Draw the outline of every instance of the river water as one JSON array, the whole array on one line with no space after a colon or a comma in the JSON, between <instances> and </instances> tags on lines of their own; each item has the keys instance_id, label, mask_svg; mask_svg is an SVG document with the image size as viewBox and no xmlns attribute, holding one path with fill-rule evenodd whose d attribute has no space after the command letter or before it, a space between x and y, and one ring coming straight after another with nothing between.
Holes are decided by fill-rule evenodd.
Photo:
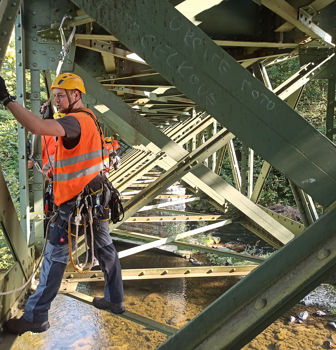
<instances>
[{"instance_id":1,"label":"river water","mask_svg":"<svg viewBox=\"0 0 336 350\"><path fill-rule=\"evenodd\" d=\"M96 308L65 295L59 294L53 303L50 312L50 329L46 332L40 334L26 333L17 338L11 350L59 350L124 349L154 349L167 339L167 335L150 329L124 318ZM237 278L216 277L218 278L211 278L167 279L132 281L124 281L125 297L125 302L127 310L175 328L180 328L194 317L236 282ZM156 251L143 253L120 260L124 269L131 266L146 267L155 266L159 267L188 266L188 260L163 252ZM81 283L78 288L80 292L94 296L103 294L103 282L90 283Z\"/></svg>"}]
</instances>

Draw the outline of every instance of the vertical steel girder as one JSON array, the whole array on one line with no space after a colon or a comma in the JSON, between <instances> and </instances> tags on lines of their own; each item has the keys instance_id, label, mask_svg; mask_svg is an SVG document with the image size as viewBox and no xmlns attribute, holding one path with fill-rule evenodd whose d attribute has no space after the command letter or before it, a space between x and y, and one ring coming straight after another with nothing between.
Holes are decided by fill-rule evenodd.
<instances>
[{"instance_id":1,"label":"vertical steel girder","mask_svg":"<svg viewBox=\"0 0 336 350\"><path fill-rule=\"evenodd\" d=\"M27 164L28 159L27 154L27 131L20 123L18 126L18 141L19 163L19 172L20 194L21 227L26 236L27 242L31 241L30 232L30 216L29 193L28 173ZM23 18L22 7L17 17L15 30L16 68L16 80L17 100L21 105L25 106L26 99L25 68L24 41L24 34L22 16Z\"/></svg>"},{"instance_id":2,"label":"vertical steel girder","mask_svg":"<svg viewBox=\"0 0 336 350\"><path fill-rule=\"evenodd\" d=\"M335 97L336 79L328 79L328 102L327 106L326 125L326 136L332 141L333 141L336 134L336 125L335 108L336 104Z\"/></svg>"},{"instance_id":3,"label":"vertical steel girder","mask_svg":"<svg viewBox=\"0 0 336 350\"><path fill-rule=\"evenodd\" d=\"M34 243L37 249L40 250L42 249L44 238L44 223L43 218L44 214L43 193L43 177L41 173L34 167L34 181L33 185L34 203L34 211L35 215L34 220ZM41 102L40 101L40 70L31 70L31 108L33 113L39 115ZM34 144L34 154L36 154L36 160L42 165L41 152L41 139L39 135L34 135L35 139Z\"/></svg>"},{"instance_id":4,"label":"vertical steel girder","mask_svg":"<svg viewBox=\"0 0 336 350\"><path fill-rule=\"evenodd\" d=\"M336 146L323 136L305 121L294 111L271 92L222 49L166 1L154 0L95 1L81 0L70 0L93 18L110 33L114 35L130 49L134 51L182 92L191 98L266 160L278 169L321 204L327 206L335 202L336 166L329 160L335 157Z\"/></svg>"},{"instance_id":5,"label":"vertical steel girder","mask_svg":"<svg viewBox=\"0 0 336 350\"><path fill-rule=\"evenodd\" d=\"M17 14L19 10L20 6L20 1L1 0L0 3L0 68L1 68L6 52L10 39L11 33L16 20Z\"/></svg>"},{"instance_id":6,"label":"vertical steel girder","mask_svg":"<svg viewBox=\"0 0 336 350\"><path fill-rule=\"evenodd\" d=\"M336 232L335 228L336 216L336 208L334 208L275 254L213 303L172 337L159 347L160 350L177 349L225 349L229 350L239 349L264 329L280 315L291 307L323 281L329 272L334 271L336 263Z\"/></svg>"},{"instance_id":7,"label":"vertical steel girder","mask_svg":"<svg viewBox=\"0 0 336 350\"><path fill-rule=\"evenodd\" d=\"M306 195L303 191L290 181L290 186L294 196L295 201L300 212L301 218L304 225L306 227L312 224L317 219L315 215L315 213L310 206L310 204L307 199Z\"/></svg>"}]
</instances>

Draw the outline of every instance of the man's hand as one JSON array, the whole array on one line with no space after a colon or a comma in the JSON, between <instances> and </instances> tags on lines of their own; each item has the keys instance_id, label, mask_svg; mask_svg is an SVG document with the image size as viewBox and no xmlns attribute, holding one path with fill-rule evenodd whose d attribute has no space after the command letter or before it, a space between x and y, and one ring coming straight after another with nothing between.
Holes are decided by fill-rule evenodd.
<instances>
[{"instance_id":1,"label":"man's hand","mask_svg":"<svg viewBox=\"0 0 336 350\"><path fill-rule=\"evenodd\" d=\"M4 79L0 76L0 101L2 102L9 98L9 96L10 96L5 83Z\"/></svg>"}]
</instances>

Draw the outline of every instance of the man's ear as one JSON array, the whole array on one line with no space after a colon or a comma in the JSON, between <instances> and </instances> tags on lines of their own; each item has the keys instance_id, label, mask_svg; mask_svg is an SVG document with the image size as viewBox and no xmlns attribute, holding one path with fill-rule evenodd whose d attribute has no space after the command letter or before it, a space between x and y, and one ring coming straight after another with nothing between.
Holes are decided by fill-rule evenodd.
<instances>
[{"instance_id":1,"label":"man's ear","mask_svg":"<svg viewBox=\"0 0 336 350\"><path fill-rule=\"evenodd\" d=\"M81 98L81 92L79 90L75 89L74 91L76 100L79 98Z\"/></svg>"}]
</instances>

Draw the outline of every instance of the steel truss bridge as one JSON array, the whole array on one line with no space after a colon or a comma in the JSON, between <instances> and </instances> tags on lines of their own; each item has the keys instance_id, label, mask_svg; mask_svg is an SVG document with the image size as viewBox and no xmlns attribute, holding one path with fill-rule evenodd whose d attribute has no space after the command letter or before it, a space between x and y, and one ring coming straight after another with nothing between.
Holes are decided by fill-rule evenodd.
<instances>
[{"instance_id":1,"label":"steel truss bridge","mask_svg":"<svg viewBox=\"0 0 336 350\"><path fill-rule=\"evenodd\" d=\"M15 34L17 100L24 105L28 101L33 112L38 113L41 102L40 77L42 73L48 90L59 61L63 60L62 71L72 71L83 78L87 89L86 102L102 122L106 136L116 132L129 149L122 159L121 167L110 175L111 180L123 195L125 202L125 221L209 221L203 232L238 219L241 224L279 250L265 261L256 257L204 247L197 249L251 261L251 267L222 268L218 267L169 269L135 269L123 271L123 279L159 278L241 274L249 274L179 331L127 311L124 316L171 335L159 349L239 349L325 279L336 267L336 178L335 67L336 4L334 0L169 0L36 0L18 1L0 0L0 65L3 61L14 26ZM26 131L18 127L21 221L17 217L4 176L0 170L0 219L2 231L9 243L15 260L14 266L0 276L0 291L4 292L21 286L32 273L36 255L43 241L43 178L35 169L32 186L28 183ZM303 221L301 224L263 208L257 202L272 166L288 178ZM328 79L328 95L326 121L326 135L322 135L295 111L303 88L312 79ZM140 210L159 209L151 202L158 198L180 203L205 198L224 215L176 212L176 216L144 217L134 216ZM151 235L142 235L122 230L112 224L111 229L114 238L137 242L137 247L120 252L121 257L170 243L184 249L196 249L191 244L182 243L181 239L203 231L188 231L164 239ZM301 69L279 86L272 86L265 67L299 56ZM101 280L99 272L83 278L69 270L64 274L63 292L87 302L91 299L75 291L76 284L86 279ZM17 306L25 291L1 296L0 323L17 313ZM179 180L193 191L193 195L169 196L165 189ZM219 175L224 158L229 157L236 186L230 185ZM253 182L253 152L265 159L261 170ZM236 136L244 143L242 161L238 163L233 141ZM323 208L324 215L318 217L315 207L316 203ZM26 86L25 70L30 72L31 87ZM228 216L228 205L234 209L232 217ZM33 152L39 158L38 141ZM61 22L64 36L62 42L59 29Z\"/></svg>"}]
</instances>

